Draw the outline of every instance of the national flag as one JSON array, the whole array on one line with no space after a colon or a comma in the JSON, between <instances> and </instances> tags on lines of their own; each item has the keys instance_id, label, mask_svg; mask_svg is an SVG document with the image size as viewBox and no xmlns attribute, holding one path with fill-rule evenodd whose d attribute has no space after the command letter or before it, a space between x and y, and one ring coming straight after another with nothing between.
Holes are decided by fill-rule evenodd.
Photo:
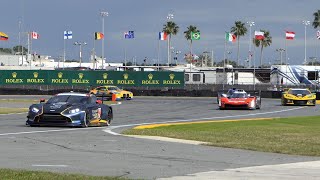
<instances>
[{"instance_id":1,"label":"national flag","mask_svg":"<svg viewBox=\"0 0 320 180\"><path fill-rule=\"evenodd\" d=\"M39 34L38 33L33 31L32 33L31 31L31 38L34 39L38 39L39 38Z\"/></svg>"},{"instance_id":2,"label":"national flag","mask_svg":"<svg viewBox=\"0 0 320 180\"><path fill-rule=\"evenodd\" d=\"M0 32L0 40L6 40L4 41L8 40L9 36L8 38L8 35L2 32Z\"/></svg>"},{"instance_id":3,"label":"national flag","mask_svg":"<svg viewBox=\"0 0 320 180\"><path fill-rule=\"evenodd\" d=\"M167 33L163 32L159 32L159 40L167 40Z\"/></svg>"},{"instance_id":4,"label":"national flag","mask_svg":"<svg viewBox=\"0 0 320 180\"><path fill-rule=\"evenodd\" d=\"M95 40L99 40L104 38L104 34L100 32L95 32Z\"/></svg>"},{"instance_id":5,"label":"national flag","mask_svg":"<svg viewBox=\"0 0 320 180\"><path fill-rule=\"evenodd\" d=\"M286 31L286 39L293 40L295 36L295 32Z\"/></svg>"},{"instance_id":6,"label":"national flag","mask_svg":"<svg viewBox=\"0 0 320 180\"><path fill-rule=\"evenodd\" d=\"M72 39L72 31L64 31L64 39Z\"/></svg>"},{"instance_id":7,"label":"national flag","mask_svg":"<svg viewBox=\"0 0 320 180\"><path fill-rule=\"evenodd\" d=\"M134 31L129 31L124 33L124 38L127 39L133 39L134 37Z\"/></svg>"},{"instance_id":8,"label":"national flag","mask_svg":"<svg viewBox=\"0 0 320 180\"><path fill-rule=\"evenodd\" d=\"M226 41L232 42L236 42L236 35L232 34L233 33L226 32Z\"/></svg>"},{"instance_id":9,"label":"national flag","mask_svg":"<svg viewBox=\"0 0 320 180\"><path fill-rule=\"evenodd\" d=\"M200 40L200 32L191 32L191 40Z\"/></svg>"},{"instance_id":10,"label":"national flag","mask_svg":"<svg viewBox=\"0 0 320 180\"><path fill-rule=\"evenodd\" d=\"M259 40L263 40L264 38L264 32L260 31L255 31L255 39Z\"/></svg>"},{"instance_id":11,"label":"national flag","mask_svg":"<svg viewBox=\"0 0 320 180\"><path fill-rule=\"evenodd\" d=\"M317 34L317 39L320 39L320 31L318 29Z\"/></svg>"}]
</instances>

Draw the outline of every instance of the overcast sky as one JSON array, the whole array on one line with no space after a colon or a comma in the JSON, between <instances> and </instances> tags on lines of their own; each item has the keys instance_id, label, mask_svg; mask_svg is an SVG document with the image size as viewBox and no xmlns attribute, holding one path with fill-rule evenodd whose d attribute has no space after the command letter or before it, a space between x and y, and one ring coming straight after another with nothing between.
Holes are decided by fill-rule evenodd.
<instances>
[{"instance_id":1,"label":"overcast sky","mask_svg":"<svg viewBox=\"0 0 320 180\"><path fill-rule=\"evenodd\" d=\"M285 40L285 30L294 31L296 35L295 39L287 42L287 51L290 64L301 64L304 59L304 29L303 20L314 21L313 13L320 8L320 0L270 0L266 1L258 0L164 0L61 0L2 0L0 14L2 18L0 31L7 33L10 41L0 41L0 47L12 47L19 44L19 21L22 21L22 31L37 31L41 37L37 40L33 40L32 51L42 55L50 55L57 58L63 54L63 30L73 30L73 39L66 41L66 53L67 59L79 59L79 46L72 45L75 41L88 42L83 48L84 61L89 61L89 55L93 47L93 32L102 32L102 19L99 12L103 10L108 12L109 16L105 18L105 55L108 62L123 62L125 49L127 49L127 56L129 60L136 56L139 63L147 56L149 62L158 58L158 33L166 22L168 13L174 13L174 21L180 28L178 34L171 39L173 48L182 52L179 58L182 62L183 55L189 51L189 45L183 33L189 25L197 26L201 33L201 40L193 42L193 52L198 55L205 51L213 51L215 60L222 61L224 52L225 31L229 31L235 21L239 20L244 22L251 21L256 22L252 29L252 35L255 30L265 29L269 31L273 42L271 46L266 48L264 52L264 63L271 63L280 58L277 48L284 48ZM311 26L307 26L307 58L316 56L320 57L320 40L316 40L316 30ZM249 46L249 33L240 39L240 59L243 63L248 56ZM166 42L160 41L160 62L167 62ZM237 44L228 43L231 59L236 60ZM123 33L130 30L135 31L135 39L128 40L123 38ZM97 55L101 55L101 41L95 41ZM256 62L259 62L260 52L255 50ZM21 40L26 47L27 39L24 35Z\"/></svg>"}]
</instances>

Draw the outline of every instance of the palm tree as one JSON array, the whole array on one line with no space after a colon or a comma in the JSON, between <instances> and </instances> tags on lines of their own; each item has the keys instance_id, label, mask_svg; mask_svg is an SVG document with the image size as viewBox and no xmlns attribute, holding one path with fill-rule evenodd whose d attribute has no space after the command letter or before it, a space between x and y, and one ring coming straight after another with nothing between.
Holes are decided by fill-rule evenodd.
<instances>
[{"instance_id":1,"label":"palm tree","mask_svg":"<svg viewBox=\"0 0 320 180\"><path fill-rule=\"evenodd\" d=\"M171 21L169 21L164 25L163 29L163 33L164 32L169 35L168 42L168 66L170 65L171 57L170 49L171 45L171 37L172 35L176 35L177 34L179 30L179 26L177 26L175 22Z\"/></svg>"},{"instance_id":2,"label":"palm tree","mask_svg":"<svg viewBox=\"0 0 320 180\"><path fill-rule=\"evenodd\" d=\"M189 28L188 26L186 31L184 31L185 37L189 42L190 40L190 52L191 56L189 57L192 57L192 40L191 35L192 31L193 33L197 33L201 32L196 28L198 27L194 26L190 25ZM193 59L189 60L192 61L192 60Z\"/></svg>"},{"instance_id":3,"label":"palm tree","mask_svg":"<svg viewBox=\"0 0 320 180\"><path fill-rule=\"evenodd\" d=\"M247 29L245 25L246 24L240 21L235 21L235 26L231 27L231 33L233 33L237 38L238 43L237 54L237 63L239 66L239 57L240 45L239 41L240 43L240 37L245 35L247 33Z\"/></svg>"},{"instance_id":4,"label":"palm tree","mask_svg":"<svg viewBox=\"0 0 320 180\"><path fill-rule=\"evenodd\" d=\"M264 32L264 39L259 40L254 38L253 39L253 43L256 47L260 47L261 48L260 51L261 55L260 56L260 67L262 67L263 49L266 47L270 46L272 43L272 37L270 36L270 32L266 30L261 30L259 31Z\"/></svg>"},{"instance_id":5,"label":"palm tree","mask_svg":"<svg viewBox=\"0 0 320 180\"><path fill-rule=\"evenodd\" d=\"M314 20L312 24L315 29L319 27L320 27L320 10L318 10L312 15L314 16Z\"/></svg>"}]
</instances>

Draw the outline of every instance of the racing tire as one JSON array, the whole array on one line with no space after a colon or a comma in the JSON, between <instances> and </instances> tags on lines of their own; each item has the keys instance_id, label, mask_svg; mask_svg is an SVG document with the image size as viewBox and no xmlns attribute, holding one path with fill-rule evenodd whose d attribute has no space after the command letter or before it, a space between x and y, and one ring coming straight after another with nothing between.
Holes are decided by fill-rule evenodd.
<instances>
[{"instance_id":1,"label":"racing tire","mask_svg":"<svg viewBox=\"0 0 320 180\"><path fill-rule=\"evenodd\" d=\"M89 127L90 122L89 121L88 116L87 118L87 113L85 113L84 121L82 125L83 128L85 128Z\"/></svg>"},{"instance_id":2,"label":"racing tire","mask_svg":"<svg viewBox=\"0 0 320 180\"><path fill-rule=\"evenodd\" d=\"M261 99L260 97L260 102L258 104L256 101L256 109L260 109L261 107Z\"/></svg>"},{"instance_id":3,"label":"racing tire","mask_svg":"<svg viewBox=\"0 0 320 180\"><path fill-rule=\"evenodd\" d=\"M281 104L282 106L286 106L285 99L281 99Z\"/></svg>"},{"instance_id":4,"label":"racing tire","mask_svg":"<svg viewBox=\"0 0 320 180\"><path fill-rule=\"evenodd\" d=\"M257 105L256 104L256 109L260 109L261 108L261 104Z\"/></svg>"},{"instance_id":5,"label":"racing tire","mask_svg":"<svg viewBox=\"0 0 320 180\"><path fill-rule=\"evenodd\" d=\"M28 125L31 127L40 127L40 125Z\"/></svg>"},{"instance_id":6,"label":"racing tire","mask_svg":"<svg viewBox=\"0 0 320 180\"><path fill-rule=\"evenodd\" d=\"M110 108L109 107L107 117L108 127L110 125L113 118L112 109Z\"/></svg>"}]
</instances>

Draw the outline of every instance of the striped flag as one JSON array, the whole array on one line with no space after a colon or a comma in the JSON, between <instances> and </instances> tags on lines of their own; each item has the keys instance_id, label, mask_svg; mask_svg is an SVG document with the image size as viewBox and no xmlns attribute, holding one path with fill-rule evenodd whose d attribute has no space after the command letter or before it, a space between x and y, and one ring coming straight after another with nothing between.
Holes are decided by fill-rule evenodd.
<instances>
[{"instance_id":1,"label":"striped flag","mask_svg":"<svg viewBox=\"0 0 320 180\"><path fill-rule=\"evenodd\" d=\"M0 32L0 40L4 40L4 41L8 40L9 36L8 38L8 35L2 32Z\"/></svg>"},{"instance_id":2,"label":"striped flag","mask_svg":"<svg viewBox=\"0 0 320 180\"><path fill-rule=\"evenodd\" d=\"M255 31L255 39L259 40L263 40L264 38L264 32L262 31Z\"/></svg>"},{"instance_id":3,"label":"striped flag","mask_svg":"<svg viewBox=\"0 0 320 180\"><path fill-rule=\"evenodd\" d=\"M291 40L293 40L295 36L295 32L286 31L286 39Z\"/></svg>"},{"instance_id":4,"label":"striped flag","mask_svg":"<svg viewBox=\"0 0 320 180\"><path fill-rule=\"evenodd\" d=\"M95 40L99 40L104 38L104 34L100 32L95 32Z\"/></svg>"},{"instance_id":5,"label":"striped flag","mask_svg":"<svg viewBox=\"0 0 320 180\"><path fill-rule=\"evenodd\" d=\"M318 29L317 34L317 39L320 39L320 31Z\"/></svg>"},{"instance_id":6,"label":"striped flag","mask_svg":"<svg viewBox=\"0 0 320 180\"><path fill-rule=\"evenodd\" d=\"M64 31L64 39L72 39L72 31Z\"/></svg>"},{"instance_id":7,"label":"striped flag","mask_svg":"<svg viewBox=\"0 0 320 180\"><path fill-rule=\"evenodd\" d=\"M159 32L159 40L167 40L167 33L163 32Z\"/></svg>"},{"instance_id":8,"label":"striped flag","mask_svg":"<svg viewBox=\"0 0 320 180\"><path fill-rule=\"evenodd\" d=\"M227 32L226 31L225 39L226 37L226 41L232 42L236 42L236 36L234 34Z\"/></svg>"}]
</instances>

